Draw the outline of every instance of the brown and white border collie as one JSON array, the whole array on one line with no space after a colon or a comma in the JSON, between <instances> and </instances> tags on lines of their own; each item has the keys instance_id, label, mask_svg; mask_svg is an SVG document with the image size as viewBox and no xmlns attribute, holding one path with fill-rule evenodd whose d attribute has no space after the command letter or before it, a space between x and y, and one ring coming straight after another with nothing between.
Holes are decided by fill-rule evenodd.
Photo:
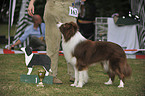
<instances>
[{"instance_id":1,"label":"brown and white border collie","mask_svg":"<svg viewBox=\"0 0 145 96\"><path fill-rule=\"evenodd\" d=\"M72 85L70 86L83 87L84 84L87 83L88 79L88 74L87 72L89 65L102 61L104 62L103 65L106 72L108 73L109 77L109 81L104 83L108 85L110 84L114 81L115 75L118 75L120 79L120 85L117 87L124 87L124 81L125 77L127 77L131 75L131 69L129 65L127 63L126 55L123 49L118 45L114 43L110 42L98 41L94 41L88 40L82 36L80 32L77 31L77 24L73 22L63 24L63 23L58 22L57 26L60 30L62 34L62 45L64 54L66 61L74 66L75 74L75 79L74 84L70 84Z\"/></svg>"}]
</instances>

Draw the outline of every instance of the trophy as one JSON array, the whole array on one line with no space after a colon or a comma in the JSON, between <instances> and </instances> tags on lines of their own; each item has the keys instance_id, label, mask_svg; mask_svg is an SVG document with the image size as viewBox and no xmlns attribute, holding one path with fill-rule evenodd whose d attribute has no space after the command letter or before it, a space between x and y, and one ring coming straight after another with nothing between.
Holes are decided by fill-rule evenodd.
<instances>
[{"instance_id":1,"label":"trophy","mask_svg":"<svg viewBox=\"0 0 145 96\"><path fill-rule=\"evenodd\" d=\"M43 83L42 82L45 76L45 71L43 70L39 70L38 72L38 76L40 80L39 84L36 86L39 87L37 86L44 87Z\"/></svg>"}]
</instances>

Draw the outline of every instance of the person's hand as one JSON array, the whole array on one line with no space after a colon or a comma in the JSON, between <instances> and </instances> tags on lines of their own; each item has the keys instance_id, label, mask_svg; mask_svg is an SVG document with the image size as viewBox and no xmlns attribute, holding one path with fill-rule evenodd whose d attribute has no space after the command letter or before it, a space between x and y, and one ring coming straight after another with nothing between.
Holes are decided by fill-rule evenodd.
<instances>
[{"instance_id":1,"label":"person's hand","mask_svg":"<svg viewBox=\"0 0 145 96\"><path fill-rule=\"evenodd\" d=\"M27 10L29 15L32 16L33 16L34 12L34 7L33 3L35 2L30 1L29 5Z\"/></svg>"},{"instance_id":2,"label":"person's hand","mask_svg":"<svg viewBox=\"0 0 145 96\"><path fill-rule=\"evenodd\" d=\"M10 50L13 50L14 49L14 45L11 45L10 48Z\"/></svg>"},{"instance_id":3,"label":"person's hand","mask_svg":"<svg viewBox=\"0 0 145 96\"><path fill-rule=\"evenodd\" d=\"M87 0L82 0L83 2Z\"/></svg>"}]
</instances>

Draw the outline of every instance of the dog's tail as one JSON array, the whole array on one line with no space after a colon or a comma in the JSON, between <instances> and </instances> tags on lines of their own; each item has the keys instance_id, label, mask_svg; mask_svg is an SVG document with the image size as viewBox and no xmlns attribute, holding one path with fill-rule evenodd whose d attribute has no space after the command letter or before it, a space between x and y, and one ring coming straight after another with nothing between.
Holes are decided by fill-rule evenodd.
<instances>
[{"instance_id":1,"label":"dog's tail","mask_svg":"<svg viewBox=\"0 0 145 96\"><path fill-rule=\"evenodd\" d=\"M132 73L132 70L129 64L127 64L127 61L126 63L123 67L123 73L125 77L130 77Z\"/></svg>"}]
</instances>

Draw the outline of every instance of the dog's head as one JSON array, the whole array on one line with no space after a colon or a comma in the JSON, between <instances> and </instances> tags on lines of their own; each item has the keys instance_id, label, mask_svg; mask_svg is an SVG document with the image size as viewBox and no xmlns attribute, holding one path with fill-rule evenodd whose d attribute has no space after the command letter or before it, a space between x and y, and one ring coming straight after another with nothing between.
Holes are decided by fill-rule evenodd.
<instances>
[{"instance_id":1,"label":"dog's head","mask_svg":"<svg viewBox=\"0 0 145 96\"><path fill-rule=\"evenodd\" d=\"M73 22L67 23L64 24L59 22L57 25L57 26L60 30L60 31L63 35L66 42L70 40L72 36L74 36L77 31L78 27L77 24Z\"/></svg>"},{"instance_id":2,"label":"dog's head","mask_svg":"<svg viewBox=\"0 0 145 96\"><path fill-rule=\"evenodd\" d=\"M32 51L30 47L28 46L26 47L22 47L21 50L28 55L28 56L32 54Z\"/></svg>"}]
</instances>

